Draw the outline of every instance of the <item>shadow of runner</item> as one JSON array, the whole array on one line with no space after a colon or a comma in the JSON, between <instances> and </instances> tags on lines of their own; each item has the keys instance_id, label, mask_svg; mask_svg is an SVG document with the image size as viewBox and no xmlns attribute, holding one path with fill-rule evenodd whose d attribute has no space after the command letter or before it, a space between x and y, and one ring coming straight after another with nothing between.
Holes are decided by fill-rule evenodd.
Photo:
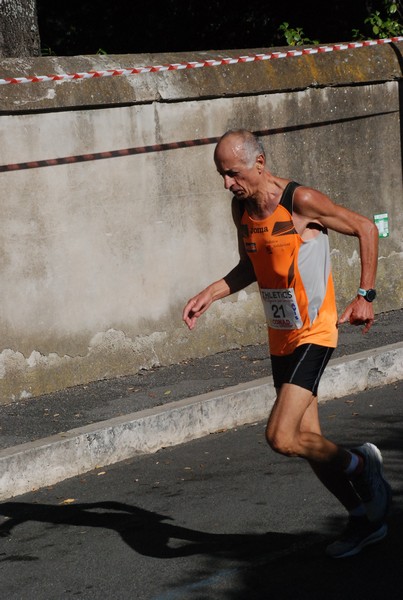
<instances>
[{"instance_id":1,"label":"shadow of runner","mask_svg":"<svg viewBox=\"0 0 403 600\"><path fill-rule=\"evenodd\" d=\"M202 554L232 558L248 561L264 552L286 550L295 543L295 535L281 533L249 534L231 534L209 533L178 526L170 522L171 517L126 504L112 501L77 504L66 506L59 506L47 504L34 504L18 502L7 502L0 504L0 514L8 518L0 526L0 537L7 537L11 535L14 528L29 521L33 521L60 525L102 528L116 531L130 548L142 555L164 559ZM306 543L306 533L303 537Z\"/></svg>"}]
</instances>

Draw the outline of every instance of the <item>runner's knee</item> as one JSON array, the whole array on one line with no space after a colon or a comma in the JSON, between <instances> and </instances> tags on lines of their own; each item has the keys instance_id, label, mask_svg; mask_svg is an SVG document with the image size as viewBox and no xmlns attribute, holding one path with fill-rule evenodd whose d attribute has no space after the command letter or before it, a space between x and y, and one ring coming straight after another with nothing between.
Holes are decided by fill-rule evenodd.
<instances>
[{"instance_id":1,"label":"runner's knee","mask_svg":"<svg viewBox=\"0 0 403 600\"><path fill-rule=\"evenodd\" d=\"M266 440L271 449L277 453L290 457L297 456L294 439L286 433L281 432L272 430L269 425L266 429Z\"/></svg>"}]
</instances>

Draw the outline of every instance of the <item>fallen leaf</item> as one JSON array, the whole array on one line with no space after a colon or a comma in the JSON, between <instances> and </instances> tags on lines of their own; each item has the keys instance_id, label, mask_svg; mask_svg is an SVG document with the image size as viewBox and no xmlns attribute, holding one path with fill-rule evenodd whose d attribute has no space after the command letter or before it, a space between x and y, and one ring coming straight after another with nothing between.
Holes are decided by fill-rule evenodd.
<instances>
[{"instance_id":1,"label":"fallen leaf","mask_svg":"<svg viewBox=\"0 0 403 600\"><path fill-rule=\"evenodd\" d=\"M75 502L75 499L71 498L68 498L64 500L59 504L71 504Z\"/></svg>"}]
</instances>

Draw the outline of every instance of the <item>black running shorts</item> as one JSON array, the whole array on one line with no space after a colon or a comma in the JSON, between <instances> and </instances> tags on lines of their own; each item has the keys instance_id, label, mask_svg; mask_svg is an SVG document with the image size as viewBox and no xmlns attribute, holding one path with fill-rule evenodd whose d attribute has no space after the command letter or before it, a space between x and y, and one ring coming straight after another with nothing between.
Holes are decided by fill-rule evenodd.
<instances>
[{"instance_id":1,"label":"black running shorts","mask_svg":"<svg viewBox=\"0 0 403 600\"><path fill-rule=\"evenodd\" d=\"M296 348L292 354L281 356L271 355L272 371L273 375L274 385L278 390L284 383L290 383L301 387L311 391L314 396L316 396L321 376L335 348L326 347L313 344L304 344Z\"/></svg>"}]
</instances>

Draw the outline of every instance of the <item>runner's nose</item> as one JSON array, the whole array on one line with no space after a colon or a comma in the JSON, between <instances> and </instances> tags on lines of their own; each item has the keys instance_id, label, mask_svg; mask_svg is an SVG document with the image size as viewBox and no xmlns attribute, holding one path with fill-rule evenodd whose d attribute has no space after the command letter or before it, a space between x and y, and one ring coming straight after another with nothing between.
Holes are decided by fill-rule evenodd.
<instances>
[{"instance_id":1,"label":"runner's nose","mask_svg":"<svg viewBox=\"0 0 403 600\"><path fill-rule=\"evenodd\" d=\"M234 181L233 178L228 175L224 175L224 183L225 189L227 189L229 190L233 184Z\"/></svg>"}]
</instances>

